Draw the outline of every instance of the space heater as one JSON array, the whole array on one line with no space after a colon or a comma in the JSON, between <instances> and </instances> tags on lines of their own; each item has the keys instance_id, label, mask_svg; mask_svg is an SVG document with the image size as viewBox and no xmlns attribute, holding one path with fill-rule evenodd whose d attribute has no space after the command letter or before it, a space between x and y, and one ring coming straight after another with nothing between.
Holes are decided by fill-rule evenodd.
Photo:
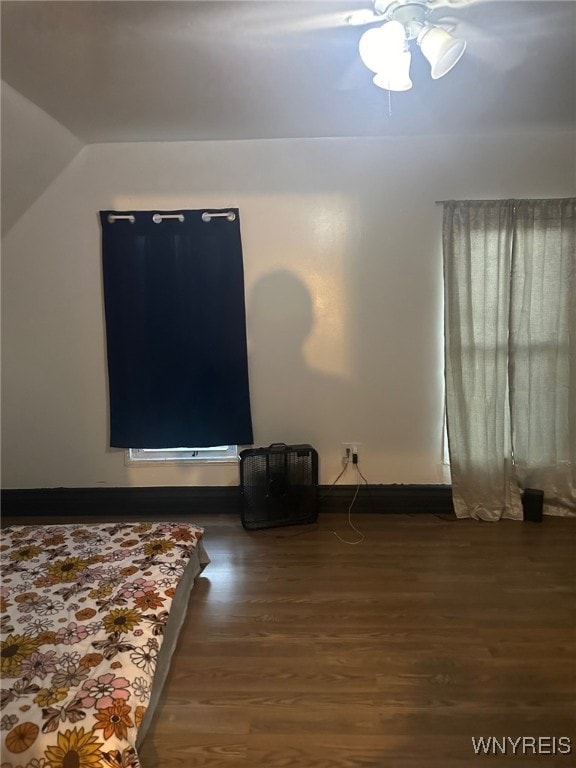
<instances>
[{"instance_id":1,"label":"space heater","mask_svg":"<svg viewBox=\"0 0 576 768\"><path fill-rule=\"evenodd\" d=\"M311 523L317 520L318 458L317 451L308 444L296 445L287 445L283 443L275 443L268 447L242 450L240 454L241 520L244 528L250 530L280 526Z\"/></svg>"}]
</instances>

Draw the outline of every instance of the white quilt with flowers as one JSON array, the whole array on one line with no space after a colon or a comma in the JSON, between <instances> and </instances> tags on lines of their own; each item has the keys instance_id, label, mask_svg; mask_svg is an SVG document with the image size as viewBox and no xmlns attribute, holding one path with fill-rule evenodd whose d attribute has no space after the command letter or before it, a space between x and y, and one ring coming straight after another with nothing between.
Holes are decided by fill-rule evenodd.
<instances>
[{"instance_id":1,"label":"white quilt with flowers","mask_svg":"<svg viewBox=\"0 0 576 768\"><path fill-rule=\"evenodd\" d=\"M136 737L150 701L152 682L170 611L179 583L193 583L183 575L195 577L209 561L201 542L204 529L185 523L144 523L140 524L77 524L46 526L15 526L2 530L1 551L2 583L0 594L1 626L0 652L2 681L0 722L2 751L0 768L140 768L136 747Z\"/></svg>"}]
</instances>

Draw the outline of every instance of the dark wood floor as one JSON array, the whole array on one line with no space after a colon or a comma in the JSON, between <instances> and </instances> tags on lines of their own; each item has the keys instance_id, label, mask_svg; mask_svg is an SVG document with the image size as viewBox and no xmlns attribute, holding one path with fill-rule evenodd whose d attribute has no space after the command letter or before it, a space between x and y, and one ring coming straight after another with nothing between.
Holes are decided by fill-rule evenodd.
<instances>
[{"instance_id":1,"label":"dark wood floor","mask_svg":"<svg viewBox=\"0 0 576 768\"><path fill-rule=\"evenodd\" d=\"M235 518L220 516L193 519L207 528L205 543L212 562L194 587L187 616L160 705L140 754L144 768L439 768L471 768L475 765L576 766L576 519L547 518L540 524L507 521L494 524L424 515L361 515L353 518L367 539L357 546L341 543L332 531L354 540L345 515L323 515L317 526L245 532ZM558 737L540 743L549 754L570 738L571 754L533 755L530 740L521 754L475 755L471 738Z\"/></svg>"}]
</instances>

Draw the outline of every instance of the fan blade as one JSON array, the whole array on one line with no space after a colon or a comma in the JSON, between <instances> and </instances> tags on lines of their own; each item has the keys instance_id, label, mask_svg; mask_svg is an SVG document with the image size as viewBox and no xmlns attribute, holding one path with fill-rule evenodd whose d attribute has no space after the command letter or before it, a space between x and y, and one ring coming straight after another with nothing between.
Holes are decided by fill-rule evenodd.
<instances>
[{"instance_id":1,"label":"fan blade","mask_svg":"<svg viewBox=\"0 0 576 768\"><path fill-rule=\"evenodd\" d=\"M383 15L376 13L374 10L366 9L364 10L360 10L350 13L346 18L347 23L351 26L362 26L377 23L383 23L387 20Z\"/></svg>"},{"instance_id":2,"label":"fan blade","mask_svg":"<svg viewBox=\"0 0 576 768\"><path fill-rule=\"evenodd\" d=\"M538 3L541 5L548 0L422 0L428 7L431 11L442 10L454 10L459 12L467 8L477 6L488 5L493 7L499 5L516 5L517 7L521 5L529 5L533 3ZM574 0L553 0L553 2L562 2L568 4L574 3ZM417 2L420 0L414 0Z\"/></svg>"},{"instance_id":3,"label":"fan blade","mask_svg":"<svg viewBox=\"0 0 576 768\"><path fill-rule=\"evenodd\" d=\"M454 35L467 41L466 57L479 59L498 71L510 71L522 65L534 51L545 46L554 46L560 29L566 34L573 30L576 17L576 9L573 2L536 3L531 0L508 0L498 3L493 0L468 0L468 7L463 6L454 15L446 15L445 11L437 9L431 14L431 21Z\"/></svg>"},{"instance_id":4,"label":"fan blade","mask_svg":"<svg viewBox=\"0 0 576 768\"><path fill-rule=\"evenodd\" d=\"M289 33L302 33L320 31L340 28L344 28L350 26L350 17L354 14L349 10L327 13L318 13L310 15L295 12L286 17L282 18L278 14L265 24L260 21L258 25L259 29L265 29L266 34ZM271 5L274 10L274 4ZM298 11L298 5L295 10Z\"/></svg>"}]
</instances>

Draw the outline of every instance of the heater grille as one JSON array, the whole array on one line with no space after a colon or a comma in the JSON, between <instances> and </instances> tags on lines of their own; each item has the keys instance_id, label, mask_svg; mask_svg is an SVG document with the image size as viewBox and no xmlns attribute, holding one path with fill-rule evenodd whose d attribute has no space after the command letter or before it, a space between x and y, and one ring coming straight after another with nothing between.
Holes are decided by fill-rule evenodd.
<instances>
[{"instance_id":1,"label":"heater grille","mask_svg":"<svg viewBox=\"0 0 576 768\"><path fill-rule=\"evenodd\" d=\"M291 446L281 443L264 448L250 449L240 452L241 515L242 525L247 529L255 529L278 526L311 523L317 519L318 455L314 448L306 444Z\"/></svg>"}]
</instances>

